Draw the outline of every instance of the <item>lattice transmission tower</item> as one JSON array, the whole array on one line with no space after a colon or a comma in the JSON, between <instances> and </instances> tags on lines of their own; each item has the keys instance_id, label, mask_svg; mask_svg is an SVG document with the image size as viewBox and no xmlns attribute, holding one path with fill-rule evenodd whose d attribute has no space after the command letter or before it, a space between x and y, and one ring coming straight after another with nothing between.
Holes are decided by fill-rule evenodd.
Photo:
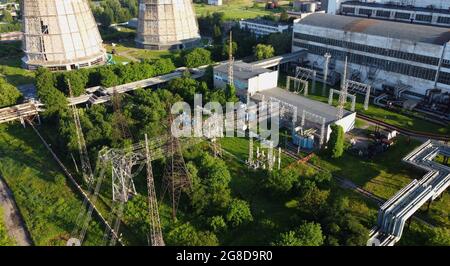
<instances>
[{"instance_id":1,"label":"lattice transmission tower","mask_svg":"<svg viewBox=\"0 0 450 266\"><path fill-rule=\"evenodd\" d=\"M175 219L178 206L181 195L182 192L190 189L192 185L189 174L182 153L180 144L179 139L174 136L169 131L169 139L167 143L167 153L169 157L166 163L166 167L163 178L163 184L161 202L167 192L171 195L172 208L172 218ZM171 125L173 121L172 115L169 115L169 125Z\"/></svg>"},{"instance_id":2,"label":"lattice transmission tower","mask_svg":"<svg viewBox=\"0 0 450 266\"><path fill-rule=\"evenodd\" d=\"M78 110L75 104L71 106L75 127L78 145L81 165L83 178L84 182L90 186L94 181L93 173L90 162L85 140L79 116ZM73 97L73 93L71 87L70 80L67 80L68 84L69 93L70 97Z\"/></svg>"}]
</instances>

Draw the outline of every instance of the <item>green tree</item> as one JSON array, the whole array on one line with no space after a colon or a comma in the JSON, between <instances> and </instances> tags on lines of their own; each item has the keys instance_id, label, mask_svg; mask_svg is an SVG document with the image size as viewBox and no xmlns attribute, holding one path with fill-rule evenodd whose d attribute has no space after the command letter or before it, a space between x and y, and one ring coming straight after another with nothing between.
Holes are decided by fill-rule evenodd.
<instances>
[{"instance_id":1,"label":"green tree","mask_svg":"<svg viewBox=\"0 0 450 266\"><path fill-rule=\"evenodd\" d=\"M223 44L222 49L223 58L229 58L229 51L230 53L229 46L229 41L227 41L227 42ZM235 57L238 50L238 46L236 42L234 40L232 43L232 55Z\"/></svg>"},{"instance_id":2,"label":"green tree","mask_svg":"<svg viewBox=\"0 0 450 266\"><path fill-rule=\"evenodd\" d=\"M227 84L225 90L225 95L228 103L229 102L238 102L239 100L239 99L236 94L236 89L234 85Z\"/></svg>"},{"instance_id":3,"label":"green tree","mask_svg":"<svg viewBox=\"0 0 450 266\"><path fill-rule=\"evenodd\" d=\"M227 225L223 217L221 216L214 216L210 218L209 222L210 226L215 233L219 233L227 229Z\"/></svg>"},{"instance_id":4,"label":"green tree","mask_svg":"<svg viewBox=\"0 0 450 266\"><path fill-rule=\"evenodd\" d=\"M86 93L85 91L88 80L88 76L83 72L79 71L69 71L67 72L63 72L59 78L61 81L57 83L61 85L57 87L61 88L64 90L66 96L69 96L69 83L70 81L70 86L74 97L79 96Z\"/></svg>"},{"instance_id":5,"label":"green tree","mask_svg":"<svg viewBox=\"0 0 450 266\"><path fill-rule=\"evenodd\" d=\"M250 222L253 221L253 217L250 208L249 203L243 200L237 199L233 199L230 204L229 207L228 212L226 216L227 221L230 222L233 227L236 227Z\"/></svg>"},{"instance_id":6,"label":"green tree","mask_svg":"<svg viewBox=\"0 0 450 266\"><path fill-rule=\"evenodd\" d=\"M204 65L208 65L212 63L211 56L211 52L203 48L196 48L186 54L183 61L184 61L185 66L189 68L192 68Z\"/></svg>"},{"instance_id":7,"label":"green tree","mask_svg":"<svg viewBox=\"0 0 450 266\"><path fill-rule=\"evenodd\" d=\"M273 57L275 52L273 47L271 45L257 44L255 48L254 55L257 60L260 60L269 58Z\"/></svg>"},{"instance_id":8,"label":"green tree","mask_svg":"<svg viewBox=\"0 0 450 266\"><path fill-rule=\"evenodd\" d=\"M282 233L277 241L273 243L273 245L280 246L321 246L324 242L324 238L320 224L312 222L305 222L296 229L297 230L286 232L288 233Z\"/></svg>"},{"instance_id":9,"label":"green tree","mask_svg":"<svg viewBox=\"0 0 450 266\"><path fill-rule=\"evenodd\" d=\"M302 246L319 246L323 244L324 238L322 234L321 225L318 223L311 222L307 222L307 223L302 224L296 231L299 238L302 244Z\"/></svg>"},{"instance_id":10,"label":"green tree","mask_svg":"<svg viewBox=\"0 0 450 266\"><path fill-rule=\"evenodd\" d=\"M271 244L274 246L301 246L302 244L295 231L289 231L284 233L283 234L282 232L278 238L279 239Z\"/></svg>"},{"instance_id":11,"label":"green tree","mask_svg":"<svg viewBox=\"0 0 450 266\"><path fill-rule=\"evenodd\" d=\"M6 10L3 10L2 15L2 21L6 23L11 23L13 22L13 18L11 14L8 10L4 9Z\"/></svg>"},{"instance_id":12,"label":"green tree","mask_svg":"<svg viewBox=\"0 0 450 266\"><path fill-rule=\"evenodd\" d=\"M279 55L289 53L291 52L291 47L292 37L291 33L273 33L268 36L268 39L267 44L271 45L274 49L275 55Z\"/></svg>"},{"instance_id":13,"label":"green tree","mask_svg":"<svg viewBox=\"0 0 450 266\"><path fill-rule=\"evenodd\" d=\"M119 79L118 77L112 69L111 67L101 67L99 71L100 83L100 85L106 87L106 88L111 87L118 85L120 84Z\"/></svg>"},{"instance_id":14,"label":"green tree","mask_svg":"<svg viewBox=\"0 0 450 266\"><path fill-rule=\"evenodd\" d=\"M45 113L46 115L51 116L57 115L62 116L66 114L68 108L67 106L68 102L64 94L55 87L55 78L52 73L48 70L43 68L39 68L36 73L36 86L39 97L46 106Z\"/></svg>"},{"instance_id":15,"label":"green tree","mask_svg":"<svg viewBox=\"0 0 450 266\"><path fill-rule=\"evenodd\" d=\"M437 227L430 230L431 232L428 234L429 236L427 243L428 245L437 246L450 246L450 229L446 228L441 228Z\"/></svg>"},{"instance_id":16,"label":"green tree","mask_svg":"<svg viewBox=\"0 0 450 266\"><path fill-rule=\"evenodd\" d=\"M193 226L188 222L177 226L171 230L170 230L165 239L168 245L187 246L215 246L219 245L219 241L214 233L207 231L199 231Z\"/></svg>"},{"instance_id":17,"label":"green tree","mask_svg":"<svg viewBox=\"0 0 450 266\"><path fill-rule=\"evenodd\" d=\"M333 158L339 158L343 155L344 149L344 139L345 137L343 127L338 125L334 124L332 125L331 126L331 130L332 130L328 144L328 148L330 157Z\"/></svg>"},{"instance_id":18,"label":"green tree","mask_svg":"<svg viewBox=\"0 0 450 266\"><path fill-rule=\"evenodd\" d=\"M287 10L283 10L280 15L279 21L282 22L288 22L289 18L289 16L286 11Z\"/></svg>"},{"instance_id":19,"label":"green tree","mask_svg":"<svg viewBox=\"0 0 450 266\"><path fill-rule=\"evenodd\" d=\"M0 108L16 104L22 97L22 95L17 88L10 84L6 82L6 80L0 77Z\"/></svg>"},{"instance_id":20,"label":"green tree","mask_svg":"<svg viewBox=\"0 0 450 266\"><path fill-rule=\"evenodd\" d=\"M273 193L277 195L282 195L288 193L293 187L294 183L296 183L298 179L298 175L296 171L292 168L283 168L283 169L270 172L265 182L264 186Z\"/></svg>"},{"instance_id":21,"label":"green tree","mask_svg":"<svg viewBox=\"0 0 450 266\"><path fill-rule=\"evenodd\" d=\"M221 27L217 25L214 25L213 30L213 42L216 44L221 44L222 42L222 34Z\"/></svg>"}]
</instances>

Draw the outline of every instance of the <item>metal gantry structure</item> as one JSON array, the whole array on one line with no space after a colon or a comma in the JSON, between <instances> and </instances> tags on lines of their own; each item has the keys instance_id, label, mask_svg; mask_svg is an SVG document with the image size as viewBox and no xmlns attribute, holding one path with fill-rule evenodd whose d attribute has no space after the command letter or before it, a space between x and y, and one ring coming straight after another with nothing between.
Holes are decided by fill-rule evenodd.
<instances>
[{"instance_id":1,"label":"metal gantry structure","mask_svg":"<svg viewBox=\"0 0 450 266\"><path fill-rule=\"evenodd\" d=\"M287 76L286 84L287 90L290 90L291 88L291 82L295 83L293 85L293 87L294 93L299 94L303 91L304 96L308 96L308 94L309 84L307 80L302 79L289 76Z\"/></svg>"},{"instance_id":2,"label":"metal gantry structure","mask_svg":"<svg viewBox=\"0 0 450 266\"><path fill-rule=\"evenodd\" d=\"M328 104L331 105L333 104L333 100L334 94L338 94L340 98L341 97L340 95L344 92L334 89L330 89L329 95ZM351 94L347 94L347 98L349 98L352 102L351 107L351 111L355 111L356 101L356 96Z\"/></svg>"},{"instance_id":3,"label":"metal gantry structure","mask_svg":"<svg viewBox=\"0 0 450 266\"><path fill-rule=\"evenodd\" d=\"M353 91L357 93L360 93L365 95L364 106L364 110L368 110L369 104L370 99L371 87L370 85L354 81L350 80L346 80L347 84L348 91Z\"/></svg>"},{"instance_id":4,"label":"metal gantry structure","mask_svg":"<svg viewBox=\"0 0 450 266\"><path fill-rule=\"evenodd\" d=\"M295 78L303 81L306 82L309 80L312 80L312 92L315 93L316 81L317 72L315 70L297 66L295 70Z\"/></svg>"},{"instance_id":5,"label":"metal gantry structure","mask_svg":"<svg viewBox=\"0 0 450 266\"><path fill-rule=\"evenodd\" d=\"M319 142L320 145L323 145L325 141L325 136L326 118L324 117L305 110L303 110L302 114L301 123L301 127L303 131L307 120L317 124L320 125Z\"/></svg>"}]
</instances>

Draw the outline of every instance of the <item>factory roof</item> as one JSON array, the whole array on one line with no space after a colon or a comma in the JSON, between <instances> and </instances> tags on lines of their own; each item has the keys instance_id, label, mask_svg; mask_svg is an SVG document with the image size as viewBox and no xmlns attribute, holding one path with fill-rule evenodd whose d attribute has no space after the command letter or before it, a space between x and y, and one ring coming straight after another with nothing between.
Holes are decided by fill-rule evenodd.
<instances>
[{"instance_id":1,"label":"factory roof","mask_svg":"<svg viewBox=\"0 0 450 266\"><path fill-rule=\"evenodd\" d=\"M346 1L348 2L343 2L342 5L364 6L367 7L379 8L394 9L406 11L417 11L422 12L435 13L450 14L450 10L446 9L433 8L423 7L418 7L410 5L400 5L385 3L362 2L358 1Z\"/></svg>"},{"instance_id":2,"label":"factory roof","mask_svg":"<svg viewBox=\"0 0 450 266\"><path fill-rule=\"evenodd\" d=\"M242 80L247 80L254 77L259 76L260 74L272 72L273 71L260 67L254 66L251 64L246 63L241 61L233 63L233 73L235 78ZM220 72L223 73L228 73L228 63L224 63L214 67L214 71Z\"/></svg>"},{"instance_id":3,"label":"factory roof","mask_svg":"<svg viewBox=\"0 0 450 266\"><path fill-rule=\"evenodd\" d=\"M442 45L450 41L450 28L438 27L406 23L372 19L354 17L315 13L299 21L298 24L327 28L349 32L354 32L391 38L409 40L415 42L419 42L440 45Z\"/></svg>"},{"instance_id":4,"label":"factory roof","mask_svg":"<svg viewBox=\"0 0 450 266\"><path fill-rule=\"evenodd\" d=\"M326 124L331 124L337 120L337 108L333 106L317 101L298 95L281 88L273 88L268 90L259 91L259 93L265 95L265 97L273 97L288 103L297 107L298 112L298 116L302 116L303 110L324 117L326 120ZM347 110L344 110L344 117L354 113Z\"/></svg>"}]
</instances>

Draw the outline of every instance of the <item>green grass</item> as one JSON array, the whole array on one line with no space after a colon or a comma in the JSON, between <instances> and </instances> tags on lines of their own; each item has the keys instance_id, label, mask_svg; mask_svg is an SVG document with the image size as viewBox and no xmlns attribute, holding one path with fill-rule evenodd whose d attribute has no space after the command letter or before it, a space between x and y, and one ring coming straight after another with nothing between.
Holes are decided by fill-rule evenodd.
<instances>
[{"instance_id":1,"label":"green grass","mask_svg":"<svg viewBox=\"0 0 450 266\"><path fill-rule=\"evenodd\" d=\"M255 18L261 16L268 15L281 12L281 9L273 10L265 10L264 4L258 4L254 6L250 1L242 1L229 4L225 4L221 6L213 6L205 4L194 4L194 8L197 16L204 16L209 13L211 14L215 12L224 12L225 14L224 18L227 20L231 20L244 19Z\"/></svg>"},{"instance_id":2,"label":"green grass","mask_svg":"<svg viewBox=\"0 0 450 266\"><path fill-rule=\"evenodd\" d=\"M252 212L255 218L255 222L227 236L225 243L231 245L267 245L277 237L279 232L283 232L289 230L292 226L292 219L298 215L298 210L294 207L298 206L296 199L288 196L275 198L268 195L268 192L261 188L261 176L265 172L249 170L246 165L229 156L224 156L232 176L231 186L233 194L237 195L250 202L252 208ZM349 198L351 202L348 211L357 217L366 228L371 228L374 223L378 209L377 205L353 191L340 188L336 183L332 182L331 189L335 195L341 195ZM223 138L221 141L222 148L228 151L241 160L247 159L248 155L248 140L244 138ZM298 164L290 158L282 156L282 167L295 167L304 174L312 174L316 171L304 164Z\"/></svg>"},{"instance_id":3,"label":"green grass","mask_svg":"<svg viewBox=\"0 0 450 266\"><path fill-rule=\"evenodd\" d=\"M383 121L396 126L411 130L447 135L450 134L449 130L449 126L445 126L434 123L415 117L411 114L407 114L395 112L376 106L371 103L368 110L364 110L363 105L364 98L360 95L357 95L356 110L358 112ZM329 91L331 87L327 86L325 92L326 96L322 96L322 83L318 82L316 84L316 92L312 92L312 87L311 82L309 88L309 98L326 103L328 103L328 99ZM279 87L286 87L286 74L280 74L279 83ZM337 106L338 100L338 96L336 94L332 105ZM350 104L349 102L345 108L350 109Z\"/></svg>"},{"instance_id":4,"label":"green grass","mask_svg":"<svg viewBox=\"0 0 450 266\"><path fill-rule=\"evenodd\" d=\"M1 206L0 209L0 246L14 246L15 244L14 240L10 238L7 232L4 222L4 212Z\"/></svg>"},{"instance_id":5,"label":"green grass","mask_svg":"<svg viewBox=\"0 0 450 266\"><path fill-rule=\"evenodd\" d=\"M137 61L148 59L169 58L176 62L180 56L179 52L175 51L162 51L148 50L136 48L134 42L129 42L117 44L114 48L111 44L106 44L104 45L108 53L111 53L113 49L117 52L114 56L114 59L117 63L130 62L134 60L139 60Z\"/></svg>"},{"instance_id":6,"label":"green grass","mask_svg":"<svg viewBox=\"0 0 450 266\"><path fill-rule=\"evenodd\" d=\"M405 137L399 137L395 145L385 152L376 156L371 160L362 159L346 152L340 159L331 159L324 155L312 158L310 162L328 170L335 174L351 180L353 182L364 189L371 192L380 198L387 199L391 197L414 179L420 180L424 174L424 172L402 163L401 159L420 144L416 141L409 142ZM448 193L444 193L443 197L440 201L436 201L432 204L429 212L424 212L426 207L421 208L423 212L419 213L420 217L437 226L450 226L450 221L449 217L450 211L450 197Z\"/></svg>"},{"instance_id":7,"label":"green grass","mask_svg":"<svg viewBox=\"0 0 450 266\"><path fill-rule=\"evenodd\" d=\"M0 58L0 76L4 76L8 82L15 86L19 86L21 85L33 83L35 75L33 71L26 70L21 67L21 60L20 56L13 56L15 57Z\"/></svg>"},{"instance_id":8,"label":"green grass","mask_svg":"<svg viewBox=\"0 0 450 266\"><path fill-rule=\"evenodd\" d=\"M0 130L0 174L4 177L14 194L17 204L34 243L38 245L65 245L74 227L74 223L78 214L82 208L81 200L72 189L68 181L43 145L30 128L24 128L17 124L9 125L2 124ZM92 245L100 243L103 230L96 221L92 221L89 228L85 244Z\"/></svg>"}]
</instances>

